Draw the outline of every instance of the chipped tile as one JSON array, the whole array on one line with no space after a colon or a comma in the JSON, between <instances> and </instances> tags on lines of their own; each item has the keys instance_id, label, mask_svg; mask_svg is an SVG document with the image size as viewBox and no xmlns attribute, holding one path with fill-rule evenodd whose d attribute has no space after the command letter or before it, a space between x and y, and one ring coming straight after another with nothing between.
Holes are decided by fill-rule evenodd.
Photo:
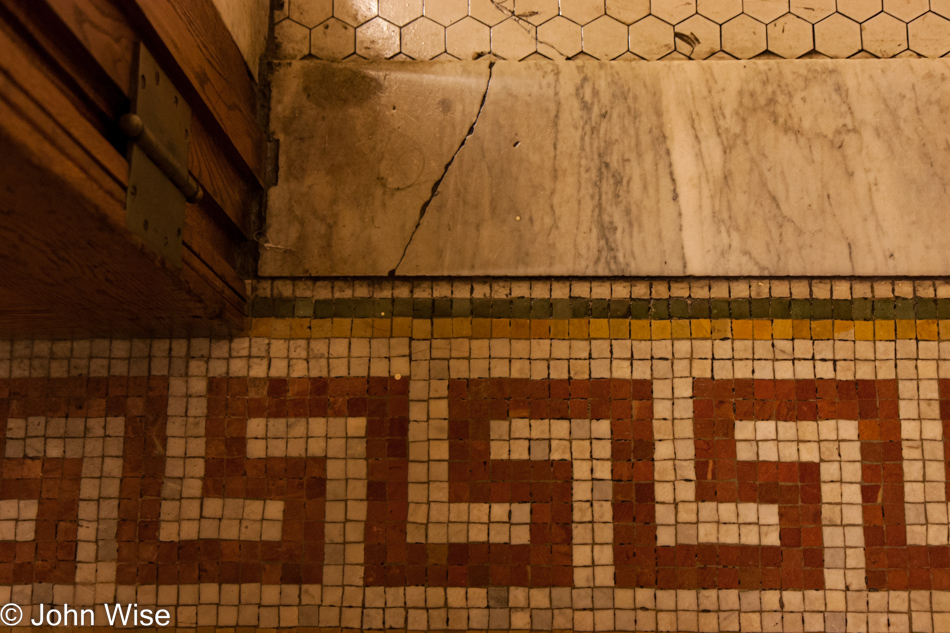
<instances>
[{"instance_id":1,"label":"chipped tile","mask_svg":"<svg viewBox=\"0 0 950 633\"><path fill-rule=\"evenodd\" d=\"M677 50L691 59L705 59L720 50L720 28L718 24L700 15L695 15L680 23L674 28Z\"/></svg>"}]
</instances>

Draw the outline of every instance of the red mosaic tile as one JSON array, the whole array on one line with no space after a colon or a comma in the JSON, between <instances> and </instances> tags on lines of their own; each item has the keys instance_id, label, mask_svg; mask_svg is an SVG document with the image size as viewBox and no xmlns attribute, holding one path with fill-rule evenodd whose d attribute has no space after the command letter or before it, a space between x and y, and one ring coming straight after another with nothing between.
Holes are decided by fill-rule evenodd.
<instances>
[{"instance_id":1,"label":"red mosaic tile","mask_svg":"<svg viewBox=\"0 0 950 633\"><path fill-rule=\"evenodd\" d=\"M205 421L205 469L202 484L204 498L272 499L284 502L281 539L274 541L207 539L159 541L162 480L165 475L165 416L128 429L127 455L120 526L118 583L124 584L182 584L202 582L283 584L320 584L323 580L326 457L269 457L256 459L248 458L246 431L248 418L366 416L369 428L404 419L408 411L405 382L382 378L299 379L211 378L208 384L208 415Z\"/></svg>"}]
</instances>

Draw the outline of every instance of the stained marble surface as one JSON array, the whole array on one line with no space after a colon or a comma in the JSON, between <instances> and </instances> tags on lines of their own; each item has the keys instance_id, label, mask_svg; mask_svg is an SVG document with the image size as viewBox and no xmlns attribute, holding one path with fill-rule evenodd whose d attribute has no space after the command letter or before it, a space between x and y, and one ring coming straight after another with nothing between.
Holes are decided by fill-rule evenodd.
<instances>
[{"instance_id":1,"label":"stained marble surface","mask_svg":"<svg viewBox=\"0 0 950 633\"><path fill-rule=\"evenodd\" d=\"M456 65L409 63L396 66L338 64L313 61L279 65L272 78L271 129L280 143L278 184L268 192L265 234L269 245L263 247L259 271L264 275L384 275L399 262L419 219L420 210L475 119L488 82L489 62Z\"/></svg>"},{"instance_id":2,"label":"stained marble surface","mask_svg":"<svg viewBox=\"0 0 950 633\"><path fill-rule=\"evenodd\" d=\"M950 175L946 114L950 109L950 65L944 60L827 60L639 64L474 62L446 64L334 64L305 59L282 66L275 76L272 128L281 142L279 183L269 194L266 231L270 244L260 259L263 275L439 275L941 275L950 270L948 186Z\"/></svg>"}]
</instances>

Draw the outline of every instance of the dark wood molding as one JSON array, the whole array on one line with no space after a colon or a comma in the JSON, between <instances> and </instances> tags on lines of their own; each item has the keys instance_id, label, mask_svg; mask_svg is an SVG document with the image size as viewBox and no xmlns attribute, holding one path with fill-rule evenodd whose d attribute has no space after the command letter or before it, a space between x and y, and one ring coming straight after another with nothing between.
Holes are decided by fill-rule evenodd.
<instances>
[{"instance_id":1,"label":"dark wood molding","mask_svg":"<svg viewBox=\"0 0 950 633\"><path fill-rule=\"evenodd\" d=\"M220 16L210 0L128 0L121 4L135 23L140 25L144 41L194 109L206 109L217 126L210 128L219 143L233 147L243 160L243 164L261 185L264 180L265 137L257 120L257 91L243 57ZM215 127L220 128L220 134L215 134ZM178 74L186 81L178 81Z\"/></svg>"},{"instance_id":2,"label":"dark wood molding","mask_svg":"<svg viewBox=\"0 0 950 633\"><path fill-rule=\"evenodd\" d=\"M211 0L128 1L122 0L0 0L0 177L0 238L10 248L0 249L0 264L6 273L0 283L0 336L44 334L62 336L229 334L243 330L246 301L244 282L235 271L236 254L247 238L251 212L262 192L264 133L255 117L257 89ZM172 268L126 228L125 205L128 171L125 140L116 126L118 117L128 111L134 49L141 39L153 51L192 109L189 169L206 191L202 201L186 206L181 269Z\"/></svg>"},{"instance_id":3,"label":"dark wood molding","mask_svg":"<svg viewBox=\"0 0 950 633\"><path fill-rule=\"evenodd\" d=\"M94 56L97 63L107 74L125 99L123 112L128 110L131 75L131 60L138 37L120 9L110 0L49 0L49 5L58 20ZM221 150L199 111L193 110L191 145L189 169L214 201L216 209L221 211L245 237L249 237L251 205L261 193L260 183L243 175L240 168ZM244 72L243 59L240 70Z\"/></svg>"},{"instance_id":4,"label":"dark wood molding","mask_svg":"<svg viewBox=\"0 0 950 633\"><path fill-rule=\"evenodd\" d=\"M41 299L46 311L55 317L53 323L39 324L43 333L68 336L103 335L119 332L138 335L170 335L177 331L239 329L243 324L243 311L237 307L241 298L210 292L202 286L213 287L215 277L186 259L181 272L170 269L159 257L149 252L124 226L124 189L106 174L73 137L56 133L62 124L49 116L21 87L0 79L0 143L5 149L0 155L0 238L6 247L0 250L0 264L5 272L3 285L14 295ZM31 330L34 335L38 324L32 322Z\"/></svg>"}]
</instances>

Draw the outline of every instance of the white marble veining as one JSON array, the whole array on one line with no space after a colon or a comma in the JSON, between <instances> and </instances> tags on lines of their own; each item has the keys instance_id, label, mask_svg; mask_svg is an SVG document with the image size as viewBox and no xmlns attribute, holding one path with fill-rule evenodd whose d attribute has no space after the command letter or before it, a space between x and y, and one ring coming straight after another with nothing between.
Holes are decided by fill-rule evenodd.
<instances>
[{"instance_id":1,"label":"white marble veining","mask_svg":"<svg viewBox=\"0 0 950 633\"><path fill-rule=\"evenodd\" d=\"M265 275L383 275L394 269L404 275L938 275L950 268L944 236L950 226L950 146L945 115L950 109L950 66L945 60L811 60L796 62L716 62L683 64L495 63L490 70L487 62L415 65L344 65L300 60L279 69L274 88L273 132L281 141L281 172L268 204L267 235L274 247L264 249L260 272Z\"/></svg>"}]
</instances>

